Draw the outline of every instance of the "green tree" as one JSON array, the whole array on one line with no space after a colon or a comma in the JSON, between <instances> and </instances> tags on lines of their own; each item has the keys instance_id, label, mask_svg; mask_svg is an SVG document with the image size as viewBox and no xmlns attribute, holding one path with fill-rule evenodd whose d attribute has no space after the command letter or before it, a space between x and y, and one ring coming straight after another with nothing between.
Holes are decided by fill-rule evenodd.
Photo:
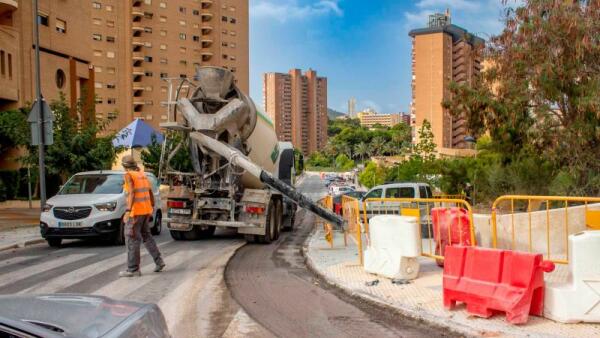
<instances>
[{"instance_id":1,"label":"green tree","mask_svg":"<svg viewBox=\"0 0 600 338\"><path fill-rule=\"evenodd\" d=\"M344 154L341 154L336 157L335 161L335 165L337 169L346 170L350 170L355 167L355 162L348 157L348 156Z\"/></svg>"},{"instance_id":2,"label":"green tree","mask_svg":"<svg viewBox=\"0 0 600 338\"><path fill-rule=\"evenodd\" d=\"M432 130L431 125L429 121L425 119L421 127L418 132L419 137L419 141L415 146L413 152L413 157L420 159L425 162L432 162L435 160L435 156L436 146L434 142L434 136Z\"/></svg>"},{"instance_id":3,"label":"green tree","mask_svg":"<svg viewBox=\"0 0 600 338\"><path fill-rule=\"evenodd\" d=\"M365 143L366 142L361 142L355 146L354 151L355 155L360 158L361 161L364 161L366 157L369 157L371 152L371 148L370 148L369 144Z\"/></svg>"},{"instance_id":4,"label":"green tree","mask_svg":"<svg viewBox=\"0 0 600 338\"><path fill-rule=\"evenodd\" d=\"M373 162L368 162L365 168L359 175L359 182L363 185L368 188L372 188L374 186L379 185L384 183L387 175L387 171L384 167L378 166Z\"/></svg>"},{"instance_id":5,"label":"green tree","mask_svg":"<svg viewBox=\"0 0 600 338\"><path fill-rule=\"evenodd\" d=\"M379 156L384 155L385 147L387 142L384 137L378 136L372 139L370 146L374 155Z\"/></svg>"},{"instance_id":6,"label":"green tree","mask_svg":"<svg viewBox=\"0 0 600 338\"><path fill-rule=\"evenodd\" d=\"M165 160L169 160L169 166L170 170L185 172L192 172L193 168L189 151L189 147L188 140L183 138L182 134L177 132L171 132L166 139L165 152ZM163 145L157 141L156 137L152 135L151 140L151 144L146 147L141 153L141 158L145 168L149 169L156 175L158 175L161 154L163 147ZM172 154L179 144L180 145L176 152ZM170 160L167 156L171 156Z\"/></svg>"},{"instance_id":7,"label":"green tree","mask_svg":"<svg viewBox=\"0 0 600 338\"><path fill-rule=\"evenodd\" d=\"M25 109L18 110L11 110L0 112L0 157L4 157L5 153L14 147L27 145L30 142L28 137L30 133Z\"/></svg>"}]
</instances>

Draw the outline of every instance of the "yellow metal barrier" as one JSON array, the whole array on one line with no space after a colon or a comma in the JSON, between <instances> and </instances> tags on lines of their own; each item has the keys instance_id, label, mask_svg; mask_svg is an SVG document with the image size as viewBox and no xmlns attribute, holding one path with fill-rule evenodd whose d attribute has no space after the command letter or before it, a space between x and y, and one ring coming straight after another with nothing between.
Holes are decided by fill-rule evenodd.
<instances>
[{"instance_id":1,"label":"yellow metal barrier","mask_svg":"<svg viewBox=\"0 0 600 338\"><path fill-rule=\"evenodd\" d=\"M492 230L492 247L542 253L546 259L559 264L568 264L569 260L568 253L568 235L587 229L585 228L600 229L600 204L591 206L590 204L600 203L600 197L533 196L527 195L506 195L498 198L493 202L491 220ZM524 223L528 225L526 229L518 226Z\"/></svg>"},{"instance_id":2,"label":"yellow metal barrier","mask_svg":"<svg viewBox=\"0 0 600 338\"><path fill-rule=\"evenodd\" d=\"M466 199L466 195L462 194L434 194L432 197L436 199L461 199L465 200Z\"/></svg>"},{"instance_id":3,"label":"yellow metal barrier","mask_svg":"<svg viewBox=\"0 0 600 338\"><path fill-rule=\"evenodd\" d=\"M330 223L326 222L320 218L317 218L316 224L322 224L323 228L325 232L325 238L329 243L332 248L333 248L333 238L334 234L332 225ZM325 208L326 208L331 211L333 211L333 199L331 195L327 195L318 201L318 204Z\"/></svg>"},{"instance_id":4,"label":"yellow metal barrier","mask_svg":"<svg viewBox=\"0 0 600 338\"><path fill-rule=\"evenodd\" d=\"M348 196L342 196L341 200L342 206L341 210L343 219L346 226L345 231L345 237L348 233L351 239L353 239L356 244L358 248L359 260L360 264L363 265L363 259L362 230L360 216L359 200Z\"/></svg>"},{"instance_id":5,"label":"yellow metal barrier","mask_svg":"<svg viewBox=\"0 0 600 338\"><path fill-rule=\"evenodd\" d=\"M422 255L440 261L444 259L442 254L443 249L439 243L433 243L437 239L439 242L442 238L441 233L442 227L438 226L435 235L432 219L431 210L434 208L447 208L456 207L465 209L469 224L467 238L463 238L463 227L462 218L459 218L458 233L460 243L468 243L471 245L476 245L472 207L466 200L457 198L439 198L373 198L367 199L362 202L362 221L364 225L368 241L369 235L369 218L377 215L396 214L406 216L412 216L416 217L421 227ZM448 235L448 240L452 242L455 233L451 225L447 227ZM429 252L425 250L424 240L427 240Z\"/></svg>"}]
</instances>

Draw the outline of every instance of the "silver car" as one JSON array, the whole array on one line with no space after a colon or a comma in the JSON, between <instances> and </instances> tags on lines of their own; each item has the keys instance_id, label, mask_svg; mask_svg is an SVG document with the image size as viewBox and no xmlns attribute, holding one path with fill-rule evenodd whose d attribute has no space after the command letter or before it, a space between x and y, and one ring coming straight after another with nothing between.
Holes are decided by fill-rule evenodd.
<instances>
[{"instance_id":1,"label":"silver car","mask_svg":"<svg viewBox=\"0 0 600 338\"><path fill-rule=\"evenodd\" d=\"M62 337L92 338L99 337L109 338L132 337L157 338L170 337L164 316L157 305L125 301L118 301L102 296L67 294L55 294L53 295L19 296L0 296L0 337L44 337L51 338Z\"/></svg>"}]
</instances>

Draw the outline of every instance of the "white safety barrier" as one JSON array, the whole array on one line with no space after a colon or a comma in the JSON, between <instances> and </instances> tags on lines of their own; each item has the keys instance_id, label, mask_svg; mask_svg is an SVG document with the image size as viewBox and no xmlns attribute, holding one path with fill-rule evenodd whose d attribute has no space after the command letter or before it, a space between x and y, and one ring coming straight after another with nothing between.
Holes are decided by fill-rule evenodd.
<instances>
[{"instance_id":1,"label":"white safety barrier","mask_svg":"<svg viewBox=\"0 0 600 338\"><path fill-rule=\"evenodd\" d=\"M390 278L413 279L417 277L419 270L419 264L416 258L421 255L421 250L420 227L415 217L392 215L382 215L373 217L369 222L370 232L370 244L365 252L364 259L364 267L366 271L372 273Z\"/></svg>"},{"instance_id":2,"label":"white safety barrier","mask_svg":"<svg viewBox=\"0 0 600 338\"><path fill-rule=\"evenodd\" d=\"M544 316L553 320L566 323L589 322L600 322L600 231L585 231L569 236L569 266L570 274L568 283L547 283L544 302Z\"/></svg>"}]
</instances>

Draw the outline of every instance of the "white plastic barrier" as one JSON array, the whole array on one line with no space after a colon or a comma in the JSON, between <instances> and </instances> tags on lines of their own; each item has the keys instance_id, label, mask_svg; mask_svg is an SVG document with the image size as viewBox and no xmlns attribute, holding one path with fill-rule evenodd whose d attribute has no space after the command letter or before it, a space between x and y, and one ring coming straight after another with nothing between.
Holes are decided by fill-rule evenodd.
<instances>
[{"instance_id":1,"label":"white plastic barrier","mask_svg":"<svg viewBox=\"0 0 600 338\"><path fill-rule=\"evenodd\" d=\"M566 323L589 322L600 322L600 231L585 231L569 236L569 266L570 274L568 283L547 283L544 302L544 316L553 320Z\"/></svg>"},{"instance_id":2,"label":"white plastic barrier","mask_svg":"<svg viewBox=\"0 0 600 338\"><path fill-rule=\"evenodd\" d=\"M380 215L374 217L369 221L370 237L370 245L365 252L364 259L364 267L366 271L372 273L390 278L415 279L419 271L419 265L417 258L421 253L420 227L415 217L411 217L394 215Z\"/></svg>"}]
</instances>

